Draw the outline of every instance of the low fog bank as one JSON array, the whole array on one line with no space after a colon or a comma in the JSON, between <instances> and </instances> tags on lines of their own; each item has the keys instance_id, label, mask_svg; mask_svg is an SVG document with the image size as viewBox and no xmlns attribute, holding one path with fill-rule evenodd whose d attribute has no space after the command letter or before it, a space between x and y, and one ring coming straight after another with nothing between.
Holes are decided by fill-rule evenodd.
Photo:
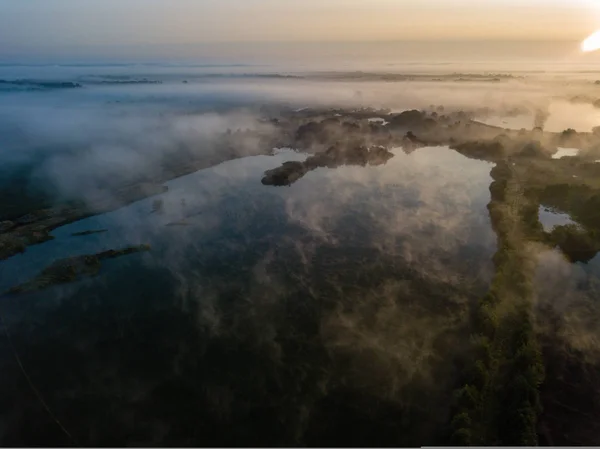
<instances>
[{"instance_id":1,"label":"low fog bank","mask_svg":"<svg viewBox=\"0 0 600 449\"><path fill-rule=\"evenodd\" d=\"M558 181L568 176L568 161L553 160L549 153L517 154L509 166L504 155L475 154L471 160L447 148L409 148L423 146L407 127L437 119L446 130L471 117L532 118L526 128L568 125L582 131L595 120L567 98L571 88L561 82L463 74L399 80L337 73L286 78L234 77L218 79L89 78L79 86L20 84L25 90L0 93L0 136L7 136L0 149L4 195L22 203L26 189L41 186L54 199L89 200L111 195L110 186L141 181L165 183L185 165L189 176L169 181L169 190L115 211L56 229L57 240L37 245L3 263L24 263L55 243L58 250L78 254L93 253L77 241L73 231L107 231L82 241L108 245L116 240L157 238L149 255L110 262L104 275L9 303L7 320L28 365L45 364L34 373L35 382L44 382L51 404L83 443L117 445L124 441L154 444L226 443L265 444L309 444L348 438L348 443L416 445L442 438L453 412L453 392L470 363L471 307L489 286L498 225L519 223L509 205L524 203L501 183L491 184L490 170L504 163L508 180L525 179L538 164L554 167ZM241 157L271 154L287 118L307 153L338 139L331 154L342 154L376 141L408 143L380 165L327 162L287 189L267 186L259 182L265 168L276 168L285 157ZM556 340L596 361L597 336L592 318L598 309L576 291L583 276L572 277L571 266L560 256L545 257L538 247L542 279L554 279L558 285L543 281L535 307L564 315L564 333ZM5 389L2 399L20 405L7 412L0 434L4 442L21 441L29 422L41 422L45 412L34 399L23 401L23 389ZM389 111L424 110L393 117L390 126L367 121L371 111L382 120ZM0 359L12 382L22 374L5 359ZM503 215L490 225L494 192ZM503 242L513 258L526 241ZM89 392L93 406L79 412L82 392ZM575 88L592 93L598 86L587 80ZM350 112L338 121L330 107L346 108ZM539 320L538 326L550 326L551 319ZM30 322L39 323L31 339ZM300 110L322 106L325 112ZM484 131L473 130L472 140Z\"/></svg>"},{"instance_id":2,"label":"low fog bank","mask_svg":"<svg viewBox=\"0 0 600 449\"><path fill-rule=\"evenodd\" d=\"M268 134L268 125L262 123L260 107L266 105L299 108L310 106L356 108L362 107L385 108L395 111L443 106L447 112L464 111L482 119L496 120L502 125L505 117L523 117L523 127L541 112L547 115L546 126L557 132L568 127L587 132L599 115L592 105L559 100L580 93L578 98L600 96L600 88L591 81L582 81L575 87L566 85L561 81L509 75L447 74L409 76L342 72L315 72L291 75L262 68L236 67L199 68L200 73L189 68L126 67L94 69L98 74L90 74L90 68L3 68L1 78L20 80L16 90L0 91L0 133L3 137L0 153L0 162L4 179L15 179L8 174L18 169L35 184L45 181L57 194L78 195L101 187L103 179L145 173L173 152L182 149L198 154L214 152L219 135L230 130L257 130ZM256 141L239 141L238 155L257 154Z\"/></svg>"},{"instance_id":3,"label":"low fog bank","mask_svg":"<svg viewBox=\"0 0 600 449\"><path fill-rule=\"evenodd\" d=\"M164 181L164 170L181 160L206 158L226 159L265 152L256 136L270 133L269 123L260 122L256 107L250 107L256 97L201 91L191 98L184 93L179 94L165 91L155 93L129 86L117 89L103 88L70 92L36 92L0 94L0 133L3 137L0 153L0 170L2 174L1 188L20 196L31 190L58 199L83 199L100 194L110 187L145 180L157 182ZM223 135L228 132L237 133L229 137L230 143L235 145L234 155L220 155L215 153L228 151L230 145L223 149Z\"/></svg>"}]
</instances>

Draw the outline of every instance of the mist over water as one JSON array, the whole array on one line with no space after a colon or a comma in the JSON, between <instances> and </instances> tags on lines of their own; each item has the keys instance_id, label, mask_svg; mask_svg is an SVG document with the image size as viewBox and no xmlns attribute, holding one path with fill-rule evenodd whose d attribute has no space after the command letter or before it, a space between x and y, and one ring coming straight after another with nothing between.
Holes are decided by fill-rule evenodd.
<instances>
[{"instance_id":1,"label":"mist over water","mask_svg":"<svg viewBox=\"0 0 600 449\"><path fill-rule=\"evenodd\" d=\"M52 239L38 241L0 262L0 293L20 288L23 294L0 297L0 313L9 338L0 341L0 404L0 439L2 445L318 445L408 445L447 444L462 407L456 393L470 379L476 341L483 340L481 304L497 295L490 321L514 323L520 292L527 291L527 315L547 361L550 387L538 387L547 408L535 414L551 431L540 430L541 439L573 443L552 425L567 420L554 402L573 396L558 380L581 368L587 394L598 397L594 374L598 361L598 260L595 242L596 173L585 162L597 159L594 146L559 159L561 147L497 158L450 143L411 145L412 125L398 124L397 114L413 109L441 121L443 130L486 123L499 135L538 128L557 140L568 127L587 136L600 124L600 91L594 55L579 56L573 43L504 43L416 42L412 43L278 44L105 49L97 48L86 58L72 48L68 54L3 56L0 69L0 239L44 211L86 211L50 230ZM384 160L352 160L356 130L398 138ZM299 131L329 120L325 139L339 138L329 148L308 131L304 142ZM265 182L268 173L281 167L301 170L278 185ZM502 354L513 349L490 343L502 366L498 380L515 367ZM63 270L57 284L45 284L64 260L76 260L74 272ZM567 422L588 443L592 424ZM135 245L150 245L136 254L105 255ZM339 150L346 160L317 159ZM33 384L47 405L31 392Z\"/></svg>"},{"instance_id":2,"label":"mist over water","mask_svg":"<svg viewBox=\"0 0 600 449\"><path fill-rule=\"evenodd\" d=\"M44 63L33 57L19 64L7 62L0 67L0 130L4 138L0 153L3 169L29 167L34 178L46 183L60 194L79 195L96 189L105 168L110 170L112 177L131 172L141 172L157 158L165 157L179 145L200 153L210 146L211 135L230 129L243 129L256 127L257 109L264 104L286 105L296 108L310 106L365 107L386 108L395 111L426 108L433 104L442 105L449 111L486 109L480 120L498 126L516 129L530 129L539 110L547 111L546 130L558 132L568 128L589 132L596 124L600 113L592 104L599 97L594 73L572 64L553 61L540 72L535 67L519 61L502 60L488 64L472 56L457 57L461 44L447 43L456 52L448 54L449 62L440 63L432 51L443 53L437 44L410 44L404 51L415 57L404 61L402 52L394 54L392 44L382 45L381 60L374 64L365 48L372 48L376 44L346 45L347 55L338 54L338 59L326 60L330 67L320 66L318 55L326 51L306 43L296 62L288 61L277 52L275 61L264 58L253 63L232 59L228 64L178 62L126 63L79 62L71 59L58 64ZM588 102L571 102L572 97L586 97ZM472 74L481 74L487 78L472 78ZM418 46L430 50L421 54ZM344 56L352 63L344 66ZM76 167L66 172L64 166Z\"/></svg>"}]
</instances>

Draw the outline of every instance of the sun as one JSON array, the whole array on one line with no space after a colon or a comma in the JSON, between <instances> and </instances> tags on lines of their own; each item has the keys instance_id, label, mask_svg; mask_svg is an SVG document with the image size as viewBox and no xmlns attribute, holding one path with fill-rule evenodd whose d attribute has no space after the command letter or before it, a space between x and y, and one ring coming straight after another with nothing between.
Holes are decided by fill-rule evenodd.
<instances>
[{"instance_id":1,"label":"sun","mask_svg":"<svg viewBox=\"0 0 600 449\"><path fill-rule=\"evenodd\" d=\"M581 45L581 50L584 52L589 52L594 51L600 49L600 29L592 34L583 41Z\"/></svg>"}]
</instances>

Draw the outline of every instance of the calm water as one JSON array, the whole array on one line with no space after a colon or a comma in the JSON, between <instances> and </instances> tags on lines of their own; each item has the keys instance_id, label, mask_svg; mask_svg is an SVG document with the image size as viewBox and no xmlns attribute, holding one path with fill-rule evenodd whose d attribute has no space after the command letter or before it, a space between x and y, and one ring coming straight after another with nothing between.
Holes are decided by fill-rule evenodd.
<instances>
[{"instance_id":1,"label":"calm water","mask_svg":"<svg viewBox=\"0 0 600 449\"><path fill-rule=\"evenodd\" d=\"M556 153L552 155L553 160L554 159L560 159L564 157L571 157L576 156L579 154L580 150L575 148L566 148L558 147Z\"/></svg>"},{"instance_id":2,"label":"calm water","mask_svg":"<svg viewBox=\"0 0 600 449\"><path fill-rule=\"evenodd\" d=\"M545 231L550 232L553 228L557 226L561 226L575 223L568 214L561 213L552 211L548 209L543 206L539 206L539 219L544 228Z\"/></svg>"},{"instance_id":3,"label":"calm water","mask_svg":"<svg viewBox=\"0 0 600 449\"><path fill-rule=\"evenodd\" d=\"M231 213L241 222L248 220L248 238L253 238L251 222L262 221L267 228L276 224L260 218L267 208L269 217L275 214L286 219L290 226L298 226L325 242L334 242L340 238L356 238L353 243L363 245L391 244L389 251L403 251L407 257L430 257L423 244L452 252L464 245L492 250L494 237L489 228L486 206L488 202L491 164L470 160L446 148L427 148L410 155L396 149L394 159L384 166L367 168L346 166L334 170L321 168L310 173L290 188L274 188L259 184L264 171L289 160L304 160L306 155L283 149L275 155L242 158L168 182L169 191L163 195L143 200L113 212L92 217L54 230L55 240L29 247L27 251L3 263L3 273L11 273L1 280L0 288L4 289L30 277L56 259L144 243L158 245L153 253L159 258L177 248L198 245L203 235L213 234L232 224ZM345 235L345 224L366 225L363 237ZM72 233L102 229L109 231L98 235L72 237ZM421 233L424 240L418 244L400 243L401 236L417 238ZM164 201L163 213L152 213L152 202L157 199ZM167 227L182 220L186 223Z\"/></svg>"},{"instance_id":4,"label":"calm water","mask_svg":"<svg viewBox=\"0 0 600 449\"><path fill-rule=\"evenodd\" d=\"M561 132L569 128L572 128L580 132L589 132L600 123L600 109L596 108L590 104L574 104L563 101L553 101L544 106L548 114L548 118L544 124L544 130L552 132ZM518 130L523 129L532 129L535 125L535 118L533 113L513 116L492 116L480 119L481 122L494 126Z\"/></svg>"},{"instance_id":5,"label":"calm water","mask_svg":"<svg viewBox=\"0 0 600 449\"><path fill-rule=\"evenodd\" d=\"M0 292L28 280L57 259L141 244L151 244L152 251L104 261L98 276L32 294L0 299L0 312L10 338L0 339L1 403L7 404L0 427L4 445L328 445L436 445L450 418L461 352L469 344L468 309L487 291L492 277L496 239L488 214L491 163L469 159L443 146L406 154L399 148L385 166L317 168L289 187L262 186L264 171L307 156L284 148L274 155L241 158L167 182L169 192L54 230L55 239L0 263ZM181 145L201 152L211 148L211 133L256 126L250 114L228 115L227 108L286 101L296 108L324 104L385 106L397 111L443 104L450 109L521 104L534 109L562 82L554 80L548 89L517 80L496 83L441 81L392 82L261 79L255 74L286 73L282 65L174 66L1 67L0 78L37 77L82 82L83 88L0 92L0 129L7 138L0 155L8 163L43 162L34 174L54 181L65 194L79 193L82 178L101 168L143 171L145 164ZM595 348L600 257L572 265L555 249L539 249L536 284L537 303L559 311L568 324L564 339L582 352ZM600 118L592 106L555 101L550 103L546 130L590 130ZM382 66L384 71L447 74L463 70L463 65L397 64ZM546 230L572 222L570 217L540 208L539 218ZM532 128L533 117L528 115L487 121L509 128ZM118 85L114 80L147 77L163 84ZM594 88L595 73L580 73L576 85ZM68 439L52 417L57 417L77 442ZM107 232L85 236L71 236L90 229ZM154 200L162 200L162 212L153 212ZM550 79L549 73L526 77ZM42 405L32 386L49 407Z\"/></svg>"},{"instance_id":6,"label":"calm water","mask_svg":"<svg viewBox=\"0 0 600 449\"><path fill-rule=\"evenodd\" d=\"M496 244L487 213L491 164L467 159L448 148L425 148L409 155L395 149L395 157L382 167L318 168L288 188L262 186L261 173L288 160L302 160L305 156L287 149L269 156L238 159L169 182L162 214L151 214L153 198L55 230L56 240L31 247L23 254L2 263L2 289L24 280L57 258L148 242L153 247L150 253L130 255L105 263L98 277L1 302L1 310L15 346L4 343L0 364L5 381L0 397L17 405L6 420L11 426L6 441L39 441L27 432L30 421L38 423L40 441L65 441L30 391L13 359L15 347L31 378L53 410L77 438L87 444L114 444L125 441L147 444L281 444L296 441L343 441L361 436L339 430L351 419L366 420L361 427L377 432L382 441L402 429L376 417L357 416L341 402L355 395L357 403L381 400L402 404L405 386L417 391L422 380L441 385L438 393L427 393L437 402L446 392L441 386L451 379L449 363L423 356L452 342L452 329L461 323L469 299L486 291L492 272L491 260ZM428 439L444 413L443 407L416 427L410 438ZM73 238L72 232L107 228L107 233ZM187 226L164 226L185 217Z\"/></svg>"}]
</instances>

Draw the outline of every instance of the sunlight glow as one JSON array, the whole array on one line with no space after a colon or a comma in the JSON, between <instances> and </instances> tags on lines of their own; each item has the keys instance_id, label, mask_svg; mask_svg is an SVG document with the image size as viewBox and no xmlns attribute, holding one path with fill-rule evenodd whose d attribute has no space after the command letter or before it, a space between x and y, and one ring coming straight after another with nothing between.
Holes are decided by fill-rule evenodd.
<instances>
[{"instance_id":1,"label":"sunlight glow","mask_svg":"<svg viewBox=\"0 0 600 449\"><path fill-rule=\"evenodd\" d=\"M594 51L600 49L600 29L592 34L582 42L581 46L581 50L584 52L589 52Z\"/></svg>"}]
</instances>

